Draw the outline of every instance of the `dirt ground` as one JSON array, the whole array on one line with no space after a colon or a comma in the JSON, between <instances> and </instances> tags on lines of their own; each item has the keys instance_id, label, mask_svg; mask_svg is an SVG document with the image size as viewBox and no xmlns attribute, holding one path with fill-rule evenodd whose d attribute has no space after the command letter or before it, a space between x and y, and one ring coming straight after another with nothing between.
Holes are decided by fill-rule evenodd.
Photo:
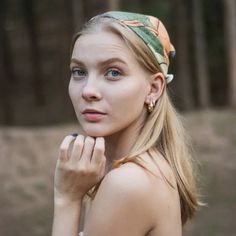
<instances>
[{"instance_id":1,"label":"dirt ground","mask_svg":"<svg viewBox=\"0 0 236 236\"><path fill-rule=\"evenodd\" d=\"M0 235L9 236L21 236L25 235L40 236L50 235L51 230L53 197L52 193L53 185L53 176L59 145L65 135L75 132L79 127L75 124L69 124L46 127L33 127L29 128L19 127L0 127L0 177L1 181L0 196ZM187 224L184 230L184 236L235 236L236 228L235 220L236 216L236 112L228 110L205 110L184 114L185 124L193 140L196 158L200 163L200 170L201 184L203 199L208 205L202 208L197 214L194 219Z\"/></svg>"}]
</instances>

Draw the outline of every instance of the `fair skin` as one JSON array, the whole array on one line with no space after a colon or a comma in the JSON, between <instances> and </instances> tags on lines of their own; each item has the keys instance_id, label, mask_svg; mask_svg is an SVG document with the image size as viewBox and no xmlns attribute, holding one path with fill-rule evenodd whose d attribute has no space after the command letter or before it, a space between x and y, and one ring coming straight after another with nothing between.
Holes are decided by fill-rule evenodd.
<instances>
[{"instance_id":1,"label":"fair skin","mask_svg":"<svg viewBox=\"0 0 236 236\"><path fill-rule=\"evenodd\" d=\"M99 32L83 35L78 38L74 46L71 62L71 68L72 74L69 86L69 93L78 120L83 130L83 134L76 137L68 136L62 142L55 175L55 184L53 236L65 235L72 236L78 235L80 215L82 201L87 191L104 177L93 202L83 229L85 236L121 236L143 236L150 231L149 235L162 236L172 235L181 236L181 228L178 193L165 182L157 167L155 171L157 178L133 163L127 163L116 169L110 170L111 162L128 154L136 139L141 126L148 114L146 105L153 101L157 101L163 90L164 79L162 73L151 74L140 65L130 50L119 36L109 31L101 30ZM159 165L173 185L176 185L171 169L162 157L158 154ZM148 155L144 153L142 157L148 160ZM72 149L70 156L68 150L71 145Z\"/></svg>"}]
</instances>

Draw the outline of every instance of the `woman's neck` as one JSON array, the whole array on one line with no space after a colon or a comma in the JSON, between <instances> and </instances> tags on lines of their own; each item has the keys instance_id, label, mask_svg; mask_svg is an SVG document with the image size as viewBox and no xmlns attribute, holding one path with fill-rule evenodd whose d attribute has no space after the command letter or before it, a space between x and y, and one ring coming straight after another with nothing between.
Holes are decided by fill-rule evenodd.
<instances>
[{"instance_id":1,"label":"woman's neck","mask_svg":"<svg viewBox=\"0 0 236 236\"><path fill-rule=\"evenodd\" d=\"M129 154L132 148L136 141L143 123L143 120L139 119L139 120L133 123L128 127L121 131L110 136L105 137L105 153L107 166L106 171L107 172L110 170L114 160L118 160L125 156Z\"/></svg>"}]
</instances>

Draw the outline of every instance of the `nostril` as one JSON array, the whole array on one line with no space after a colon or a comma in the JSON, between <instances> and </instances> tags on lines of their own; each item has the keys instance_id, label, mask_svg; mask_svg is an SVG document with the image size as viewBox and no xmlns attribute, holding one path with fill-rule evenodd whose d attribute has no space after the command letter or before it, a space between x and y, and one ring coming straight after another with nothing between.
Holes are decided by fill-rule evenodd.
<instances>
[{"instance_id":1,"label":"nostril","mask_svg":"<svg viewBox=\"0 0 236 236\"><path fill-rule=\"evenodd\" d=\"M100 100L101 96L101 95L97 90L93 89L88 89L90 90L86 89L85 91L85 88L82 94L82 98L88 101L95 100Z\"/></svg>"},{"instance_id":2,"label":"nostril","mask_svg":"<svg viewBox=\"0 0 236 236\"><path fill-rule=\"evenodd\" d=\"M84 93L82 97L86 100L98 100L98 97L94 95L89 95L85 94L84 96Z\"/></svg>"}]
</instances>

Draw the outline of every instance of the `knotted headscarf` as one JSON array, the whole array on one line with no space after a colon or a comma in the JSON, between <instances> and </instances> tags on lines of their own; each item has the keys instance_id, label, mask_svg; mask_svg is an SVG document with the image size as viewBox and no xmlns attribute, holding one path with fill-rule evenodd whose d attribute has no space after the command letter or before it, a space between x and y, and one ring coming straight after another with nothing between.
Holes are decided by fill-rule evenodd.
<instances>
[{"instance_id":1,"label":"knotted headscarf","mask_svg":"<svg viewBox=\"0 0 236 236\"><path fill-rule=\"evenodd\" d=\"M141 38L151 51L154 55L160 67L161 71L164 75L166 79L166 83L170 83L173 79L173 75L168 73L168 69L170 61L169 62L169 57L174 57L175 53L175 47L171 44L169 36L167 31L165 27L161 21L157 17L151 16L135 13L116 11L109 11L98 16L103 17L112 18L122 25L127 27L137 34ZM90 20L95 18L95 17Z\"/></svg>"}]
</instances>

